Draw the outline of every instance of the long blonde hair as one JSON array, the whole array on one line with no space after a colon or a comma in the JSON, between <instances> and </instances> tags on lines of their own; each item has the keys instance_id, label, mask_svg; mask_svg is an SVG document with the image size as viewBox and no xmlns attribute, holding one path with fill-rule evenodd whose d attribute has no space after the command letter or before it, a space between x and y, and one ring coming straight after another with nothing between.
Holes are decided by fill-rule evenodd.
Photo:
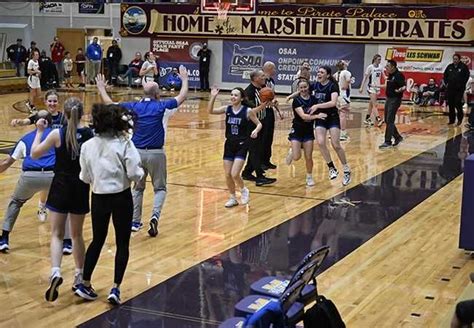
<instances>
[{"instance_id":1,"label":"long blonde hair","mask_svg":"<svg viewBox=\"0 0 474 328\"><path fill-rule=\"evenodd\" d=\"M83 114L83 104L78 98L72 97L66 100L64 104L64 112L68 121L66 132L65 141L67 150L71 153L72 159L78 158L80 149L77 139L77 129L81 118Z\"/></svg>"}]
</instances>

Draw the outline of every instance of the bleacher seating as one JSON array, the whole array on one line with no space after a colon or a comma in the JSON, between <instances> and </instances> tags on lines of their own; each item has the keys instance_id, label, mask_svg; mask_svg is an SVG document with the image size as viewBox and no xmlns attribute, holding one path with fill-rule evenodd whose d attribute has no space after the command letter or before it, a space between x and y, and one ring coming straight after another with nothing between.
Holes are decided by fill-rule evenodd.
<instances>
[{"instance_id":1,"label":"bleacher seating","mask_svg":"<svg viewBox=\"0 0 474 328\"><path fill-rule=\"evenodd\" d=\"M11 63L7 62L5 63L0 63L0 93L21 92L28 91L27 82L27 77L16 77L16 69L12 68Z\"/></svg>"}]
</instances>

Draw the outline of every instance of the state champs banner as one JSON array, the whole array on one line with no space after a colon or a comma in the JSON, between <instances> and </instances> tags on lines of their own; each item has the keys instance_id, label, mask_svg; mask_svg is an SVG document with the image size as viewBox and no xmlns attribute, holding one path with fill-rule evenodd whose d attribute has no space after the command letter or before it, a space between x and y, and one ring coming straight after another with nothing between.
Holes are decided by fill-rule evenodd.
<instances>
[{"instance_id":1,"label":"state champs banner","mask_svg":"<svg viewBox=\"0 0 474 328\"><path fill-rule=\"evenodd\" d=\"M121 4L121 28L120 33L123 37L196 36L223 39L256 39L265 40L272 39L296 41L314 41L364 43L388 43L433 44L472 45L474 41L474 7L411 7L377 6L322 6L297 4L273 5L259 5L256 15L249 15L230 13L225 20L219 20L217 15L201 13L198 5L181 5L177 6L154 4Z\"/></svg>"},{"instance_id":2,"label":"state champs banner","mask_svg":"<svg viewBox=\"0 0 474 328\"><path fill-rule=\"evenodd\" d=\"M222 82L249 83L249 74L252 70L261 68L265 61L271 61L275 63L276 67L276 72L275 81L277 85L291 85L295 79L297 71L305 60L310 63L312 75L312 79L316 78L316 73L319 67L324 65L331 66L333 73L336 72L335 65L340 60L346 60L349 64L348 69L352 74L355 79L352 88L359 87L363 77L365 45L361 44L310 43L292 42L288 42L282 43L278 42L238 41L223 41L222 78Z\"/></svg>"}]
</instances>

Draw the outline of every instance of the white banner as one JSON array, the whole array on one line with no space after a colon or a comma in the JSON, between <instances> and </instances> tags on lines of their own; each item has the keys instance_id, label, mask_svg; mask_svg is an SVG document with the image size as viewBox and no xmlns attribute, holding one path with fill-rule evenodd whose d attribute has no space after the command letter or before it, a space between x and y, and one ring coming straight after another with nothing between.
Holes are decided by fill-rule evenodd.
<instances>
[{"instance_id":1,"label":"white banner","mask_svg":"<svg viewBox=\"0 0 474 328\"><path fill-rule=\"evenodd\" d=\"M39 12L42 13L63 13L63 3L59 2L46 2L43 1L39 2Z\"/></svg>"}]
</instances>

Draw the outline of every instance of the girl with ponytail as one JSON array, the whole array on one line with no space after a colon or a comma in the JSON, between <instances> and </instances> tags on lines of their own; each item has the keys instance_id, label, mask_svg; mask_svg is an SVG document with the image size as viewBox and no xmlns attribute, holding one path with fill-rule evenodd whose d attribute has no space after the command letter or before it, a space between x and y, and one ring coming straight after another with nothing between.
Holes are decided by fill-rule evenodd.
<instances>
[{"instance_id":1,"label":"girl with ponytail","mask_svg":"<svg viewBox=\"0 0 474 328\"><path fill-rule=\"evenodd\" d=\"M55 175L47 199L46 206L50 211L50 218L52 231L51 242L51 268L50 285L45 295L46 301L55 301L58 296L58 288L63 282L60 270L62 255L62 244L67 216L70 216L70 226L73 245L73 252L76 268L72 288L74 292L82 281L85 248L82 233L84 218L89 211L89 186L79 179L80 168L79 157L81 145L94 136L90 128L82 126L80 121L83 114L83 103L77 98L68 98L64 105L64 111L67 121L67 125L53 131L41 142L42 137L48 125L46 120L40 119L36 122L37 132L32 146L31 157L36 159L46 152L51 148L55 147L56 159L54 170Z\"/></svg>"}]
</instances>

